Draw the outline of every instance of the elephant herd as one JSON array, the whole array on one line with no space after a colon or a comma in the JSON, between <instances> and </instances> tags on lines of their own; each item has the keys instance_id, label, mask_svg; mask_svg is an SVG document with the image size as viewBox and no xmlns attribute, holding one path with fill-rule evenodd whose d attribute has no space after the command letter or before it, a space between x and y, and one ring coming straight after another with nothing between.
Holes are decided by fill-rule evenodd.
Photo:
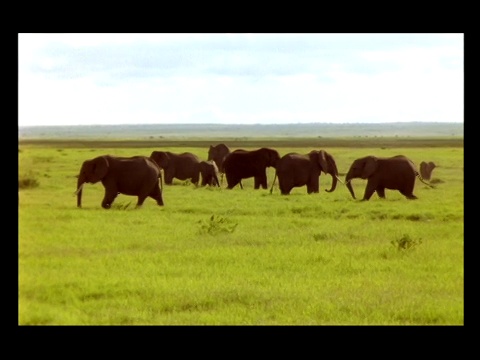
<instances>
[{"instance_id":1,"label":"elephant herd","mask_svg":"<svg viewBox=\"0 0 480 360\"><path fill-rule=\"evenodd\" d=\"M77 208L81 206L83 184L101 182L105 189L105 194L101 204L102 208L109 209L118 194L137 196L137 207L141 206L147 197L154 199L160 207L164 205L162 194L162 169L165 185L171 185L174 178L181 180L189 180L196 186L202 177L201 186L221 186L217 175L225 176L228 190L238 185L242 186L241 180L254 177L254 189L267 189L267 180L266 171L267 167L275 167L275 175L270 192L271 194L277 177L281 194L288 195L294 187L301 187L305 186L308 194L319 192L319 178L322 172L332 176L332 188L324 190L333 193L339 180L336 163L332 155L323 150L312 150L307 154L289 153L281 157L277 150L265 147L250 151L239 149L232 151L224 143L209 147L208 160L202 160L191 152L175 153L164 151L153 151L149 157L145 156L121 157L106 155L83 161L77 181ZM375 191L380 198L385 198L385 189L397 190L408 199L417 199L413 192L416 177L429 186L410 159L402 155L387 158L373 156L368 156L355 160L351 165L345 179L345 183L352 197L356 199L351 180L357 178L368 179L363 199L368 201Z\"/></svg>"}]
</instances>

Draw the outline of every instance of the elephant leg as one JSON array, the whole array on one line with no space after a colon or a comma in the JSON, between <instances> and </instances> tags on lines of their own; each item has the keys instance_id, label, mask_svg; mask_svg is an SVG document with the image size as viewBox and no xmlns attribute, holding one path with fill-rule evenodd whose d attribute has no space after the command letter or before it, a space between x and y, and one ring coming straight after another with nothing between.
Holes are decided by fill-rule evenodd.
<instances>
[{"instance_id":1,"label":"elephant leg","mask_svg":"<svg viewBox=\"0 0 480 360\"><path fill-rule=\"evenodd\" d=\"M319 193L319 189L318 180L317 182L309 183L307 183L307 193L310 194L315 193Z\"/></svg>"},{"instance_id":2,"label":"elephant leg","mask_svg":"<svg viewBox=\"0 0 480 360\"><path fill-rule=\"evenodd\" d=\"M231 189L235 187L235 186L241 182L241 178L238 177L238 178L231 175L226 175L227 187L227 189Z\"/></svg>"},{"instance_id":3,"label":"elephant leg","mask_svg":"<svg viewBox=\"0 0 480 360\"><path fill-rule=\"evenodd\" d=\"M209 176L206 185L213 186L215 185L213 176Z\"/></svg>"},{"instance_id":4,"label":"elephant leg","mask_svg":"<svg viewBox=\"0 0 480 360\"><path fill-rule=\"evenodd\" d=\"M259 189L260 185L260 183L258 177L254 177L254 189Z\"/></svg>"},{"instance_id":5,"label":"elephant leg","mask_svg":"<svg viewBox=\"0 0 480 360\"><path fill-rule=\"evenodd\" d=\"M254 177L254 189L259 189L261 186L263 189L267 189L267 182L266 175L262 174Z\"/></svg>"},{"instance_id":6,"label":"elephant leg","mask_svg":"<svg viewBox=\"0 0 480 360\"><path fill-rule=\"evenodd\" d=\"M311 193L319 193L319 176L313 176L313 178L311 182Z\"/></svg>"},{"instance_id":7,"label":"elephant leg","mask_svg":"<svg viewBox=\"0 0 480 360\"><path fill-rule=\"evenodd\" d=\"M260 184L263 189L267 189L268 188L266 176L265 176L263 180L262 178L261 184Z\"/></svg>"},{"instance_id":8,"label":"elephant leg","mask_svg":"<svg viewBox=\"0 0 480 360\"><path fill-rule=\"evenodd\" d=\"M101 205L104 209L110 209L112 204L119 193L118 193L117 189L107 189L106 187L105 192L105 194L103 199Z\"/></svg>"},{"instance_id":9,"label":"elephant leg","mask_svg":"<svg viewBox=\"0 0 480 360\"><path fill-rule=\"evenodd\" d=\"M173 183L174 174L172 172L168 171L166 171L164 177L165 175L165 184L170 185L174 184Z\"/></svg>"},{"instance_id":10,"label":"elephant leg","mask_svg":"<svg viewBox=\"0 0 480 360\"><path fill-rule=\"evenodd\" d=\"M196 186L198 186L199 180L199 173L195 174L193 177L192 175L191 182Z\"/></svg>"},{"instance_id":11,"label":"elephant leg","mask_svg":"<svg viewBox=\"0 0 480 360\"><path fill-rule=\"evenodd\" d=\"M290 192L292 188L288 182L282 177L281 179L280 177L278 178L280 191L282 195L289 195Z\"/></svg>"},{"instance_id":12,"label":"elephant leg","mask_svg":"<svg viewBox=\"0 0 480 360\"><path fill-rule=\"evenodd\" d=\"M148 195L140 194L142 195L138 195L137 204L136 203L136 208L138 208L142 206L147 196Z\"/></svg>"},{"instance_id":13,"label":"elephant leg","mask_svg":"<svg viewBox=\"0 0 480 360\"><path fill-rule=\"evenodd\" d=\"M413 179L406 182L405 186L400 189L399 188L400 193L406 197L408 199L417 199L417 198L413 193L415 181L415 177L413 177Z\"/></svg>"},{"instance_id":14,"label":"elephant leg","mask_svg":"<svg viewBox=\"0 0 480 360\"><path fill-rule=\"evenodd\" d=\"M149 196L155 200L159 206L163 206L164 204L161 191L159 187L159 185L158 180L152 191L149 195Z\"/></svg>"},{"instance_id":15,"label":"elephant leg","mask_svg":"<svg viewBox=\"0 0 480 360\"><path fill-rule=\"evenodd\" d=\"M376 184L375 186L371 180L368 180L364 195L363 200L369 200L373 194L376 190Z\"/></svg>"},{"instance_id":16,"label":"elephant leg","mask_svg":"<svg viewBox=\"0 0 480 360\"><path fill-rule=\"evenodd\" d=\"M379 188L377 188L376 191L379 197L381 198L385 198L385 188L381 187Z\"/></svg>"},{"instance_id":17,"label":"elephant leg","mask_svg":"<svg viewBox=\"0 0 480 360\"><path fill-rule=\"evenodd\" d=\"M399 190L401 194L405 196L407 199L414 200L418 198L411 192L403 190Z\"/></svg>"}]
</instances>

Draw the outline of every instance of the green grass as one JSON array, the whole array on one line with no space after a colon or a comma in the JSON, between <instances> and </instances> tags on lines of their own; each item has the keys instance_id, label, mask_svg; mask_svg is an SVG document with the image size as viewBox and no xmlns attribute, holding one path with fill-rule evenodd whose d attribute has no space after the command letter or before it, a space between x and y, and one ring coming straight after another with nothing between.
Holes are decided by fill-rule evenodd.
<instances>
[{"instance_id":1,"label":"green grass","mask_svg":"<svg viewBox=\"0 0 480 360\"><path fill-rule=\"evenodd\" d=\"M386 200L374 195L368 203L354 200L340 183L334 193L325 193L332 180L322 174L319 194L307 195L306 188L294 188L290 196L281 196L279 190L253 190L253 179L244 180L244 189L202 188L175 179L173 186L164 186L165 207L158 207L153 199L147 199L141 209L133 208L137 198L120 195L109 211L100 207L104 189L101 184L84 186L83 209L76 208L76 176L83 160L107 153L118 155L148 155L159 147L126 148L112 147L90 149L20 144L19 161L19 308L18 321L20 325L95 325L99 324L136 325L464 325L464 272L463 147L415 147L401 148L359 147L324 147L335 157L340 173L345 174L353 159L370 154L385 156L401 154L407 155L418 164L423 160L433 161L439 166L433 171L434 190L417 181L414 193L420 198L412 202L394 191L386 191ZM208 147L190 146L163 148L168 151L192 151L206 160ZM286 145L276 148L282 155L291 151L306 153L312 149ZM353 183L357 196L362 196L367 181L356 179ZM20 187L20 178L38 179L38 187ZM269 186L273 178L274 169L268 169Z\"/></svg>"}]
</instances>

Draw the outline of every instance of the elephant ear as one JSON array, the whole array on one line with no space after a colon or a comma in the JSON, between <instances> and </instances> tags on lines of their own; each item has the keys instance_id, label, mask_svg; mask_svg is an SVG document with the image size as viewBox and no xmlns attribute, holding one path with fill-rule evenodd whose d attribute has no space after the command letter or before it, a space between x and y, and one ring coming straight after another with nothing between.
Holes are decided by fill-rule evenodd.
<instances>
[{"instance_id":1,"label":"elephant ear","mask_svg":"<svg viewBox=\"0 0 480 360\"><path fill-rule=\"evenodd\" d=\"M378 162L376 157L372 156L365 158L365 161L361 177L362 179L366 179L373 175L377 168Z\"/></svg>"},{"instance_id":2,"label":"elephant ear","mask_svg":"<svg viewBox=\"0 0 480 360\"><path fill-rule=\"evenodd\" d=\"M92 182L95 183L101 180L107 175L109 166L109 163L106 157L102 156L100 156L95 159L93 163L92 172Z\"/></svg>"},{"instance_id":3,"label":"elephant ear","mask_svg":"<svg viewBox=\"0 0 480 360\"><path fill-rule=\"evenodd\" d=\"M325 151L323 150L321 150L317 152L317 156L318 162L321 168L325 174L328 174L330 170L329 164L327 160L327 156Z\"/></svg>"},{"instance_id":4,"label":"elephant ear","mask_svg":"<svg viewBox=\"0 0 480 360\"><path fill-rule=\"evenodd\" d=\"M151 157L153 158L160 168L165 169L168 165L169 157L167 153L168 152L159 151L155 151L152 155Z\"/></svg>"}]
</instances>

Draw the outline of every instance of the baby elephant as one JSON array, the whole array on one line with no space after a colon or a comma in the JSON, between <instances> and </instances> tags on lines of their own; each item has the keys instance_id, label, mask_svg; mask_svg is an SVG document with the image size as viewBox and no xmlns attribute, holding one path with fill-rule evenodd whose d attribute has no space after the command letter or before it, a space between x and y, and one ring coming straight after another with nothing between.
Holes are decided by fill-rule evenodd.
<instances>
[{"instance_id":1,"label":"baby elephant","mask_svg":"<svg viewBox=\"0 0 480 360\"><path fill-rule=\"evenodd\" d=\"M205 185L214 186L220 186L218 178L218 168L214 161L210 160L212 161L201 161L200 164L200 171L202 178L201 186L207 186Z\"/></svg>"},{"instance_id":2,"label":"baby elephant","mask_svg":"<svg viewBox=\"0 0 480 360\"><path fill-rule=\"evenodd\" d=\"M420 164L420 173L422 177L426 180L430 180L431 178L432 172L436 165L435 163L431 161L429 162L422 161Z\"/></svg>"}]
</instances>

